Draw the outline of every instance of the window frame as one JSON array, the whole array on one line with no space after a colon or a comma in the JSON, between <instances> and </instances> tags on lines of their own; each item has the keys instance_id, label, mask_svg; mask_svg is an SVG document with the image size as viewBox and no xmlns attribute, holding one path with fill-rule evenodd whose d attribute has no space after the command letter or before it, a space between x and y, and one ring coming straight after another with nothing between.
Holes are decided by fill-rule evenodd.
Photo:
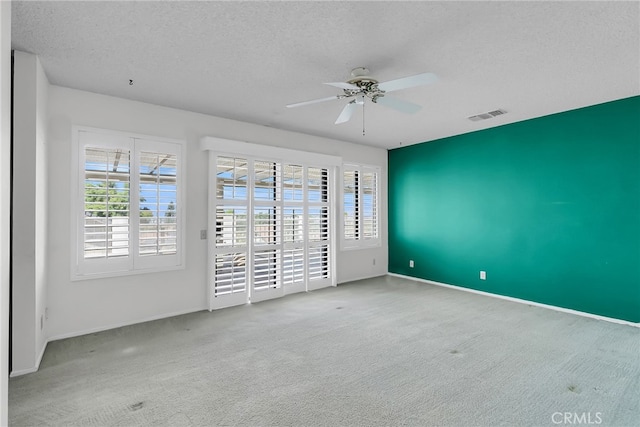
<instances>
[{"instance_id":1,"label":"window frame","mask_svg":"<svg viewBox=\"0 0 640 427\"><path fill-rule=\"evenodd\" d=\"M379 166L353 163L344 163L342 167L340 183L340 206L341 210L340 221L340 246L341 250L354 250L379 247L381 246L380 220L381 169ZM356 172L360 175L367 173L374 173L376 184L374 202L375 202L374 211L376 235L374 238L364 238L360 236L354 239L349 239L345 237L345 172ZM359 212L363 212L364 201L362 184L358 184L356 189L357 193L357 204L355 207ZM364 221L362 217L355 226L361 235Z\"/></svg>"},{"instance_id":2,"label":"window frame","mask_svg":"<svg viewBox=\"0 0 640 427\"><path fill-rule=\"evenodd\" d=\"M185 240L186 166L185 145L187 141L83 126L72 126L72 136L70 217L72 238L70 242L71 280L75 281L185 269L186 249ZM117 258L86 259L84 246L85 214L85 161L86 147L100 148L115 148L129 151L129 222L128 255ZM176 156L176 198L174 202L176 222L176 253L167 255L139 255L140 243L139 239L140 223L140 173L139 158L142 152L151 153L171 154Z\"/></svg>"}]
</instances>

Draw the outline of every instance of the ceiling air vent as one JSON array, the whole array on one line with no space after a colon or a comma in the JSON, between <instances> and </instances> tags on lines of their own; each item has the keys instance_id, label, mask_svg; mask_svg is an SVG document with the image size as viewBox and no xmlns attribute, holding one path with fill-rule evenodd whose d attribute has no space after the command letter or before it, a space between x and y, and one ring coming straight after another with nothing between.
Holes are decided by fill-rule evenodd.
<instances>
[{"instance_id":1,"label":"ceiling air vent","mask_svg":"<svg viewBox=\"0 0 640 427\"><path fill-rule=\"evenodd\" d=\"M477 121L489 119L500 115L506 114L506 111L499 109L497 110L491 111L489 112L476 115L468 117L469 120L473 121Z\"/></svg>"}]
</instances>

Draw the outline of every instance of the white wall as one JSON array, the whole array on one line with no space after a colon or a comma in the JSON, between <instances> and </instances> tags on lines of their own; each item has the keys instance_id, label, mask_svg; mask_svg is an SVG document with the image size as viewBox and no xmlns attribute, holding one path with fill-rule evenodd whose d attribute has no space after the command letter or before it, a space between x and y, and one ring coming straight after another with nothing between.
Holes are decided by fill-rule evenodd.
<instances>
[{"instance_id":1,"label":"white wall","mask_svg":"<svg viewBox=\"0 0 640 427\"><path fill-rule=\"evenodd\" d=\"M46 133L48 121L47 114L47 93L49 84L37 57L33 55L16 51L14 57L13 167L12 284L12 376L36 371L47 340L44 327L44 316L46 300L46 250L47 228L47 172Z\"/></svg>"},{"instance_id":2,"label":"white wall","mask_svg":"<svg viewBox=\"0 0 640 427\"><path fill-rule=\"evenodd\" d=\"M343 251L338 254L337 277L339 283L361 278L382 275L387 273L386 198L387 154L385 150L311 136L174 109L162 107L55 86L51 86L49 94L50 125L49 130L49 218L48 275L49 337L55 339L123 325L207 308L207 241L199 239L199 230L207 228L207 155L199 149L199 139L205 135L340 156L346 161L378 165L382 168L381 203L381 230L383 238L381 247L359 251ZM70 281L71 252L70 229L71 136L73 124L178 139L187 140L186 251L186 269L160 273L79 281Z\"/></svg>"},{"instance_id":3,"label":"white wall","mask_svg":"<svg viewBox=\"0 0 640 427\"><path fill-rule=\"evenodd\" d=\"M38 59L36 65L36 107L37 111L36 118L36 163L35 222L36 226L35 241L35 270L36 298L35 305L37 365L39 365L47 343L47 320L46 315L47 293L47 270L48 220L48 143L48 101L49 81Z\"/></svg>"},{"instance_id":4,"label":"white wall","mask_svg":"<svg viewBox=\"0 0 640 427\"><path fill-rule=\"evenodd\" d=\"M9 330L9 292L10 284L9 280L10 264L9 238L10 234L10 164L11 158L10 151L11 144L10 137L11 115L10 109L11 93L11 1L0 1L0 427L8 424L8 388Z\"/></svg>"}]
</instances>

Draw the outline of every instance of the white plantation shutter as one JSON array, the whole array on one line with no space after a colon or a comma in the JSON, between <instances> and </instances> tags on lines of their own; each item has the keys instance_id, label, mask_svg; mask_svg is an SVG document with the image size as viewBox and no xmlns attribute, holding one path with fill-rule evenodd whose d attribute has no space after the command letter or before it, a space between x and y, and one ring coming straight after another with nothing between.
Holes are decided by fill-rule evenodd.
<instances>
[{"instance_id":1,"label":"white plantation shutter","mask_svg":"<svg viewBox=\"0 0 640 427\"><path fill-rule=\"evenodd\" d=\"M366 172L366 171L361 174L361 195L360 199L361 203L361 239L378 239L377 196L377 174L374 172Z\"/></svg>"},{"instance_id":2,"label":"white plantation shutter","mask_svg":"<svg viewBox=\"0 0 640 427\"><path fill-rule=\"evenodd\" d=\"M132 195L131 202L132 212L139 212L132 216L133 231L132 236L137 243L134 249L134 266L140 269L156 269L181 264L180 239L183 207L181 200L182 195L180 190L181 178L180 158L181 147L177 144L133 137L135 158L132 176Z\"/></svg>"},{"instance_id":3,"label":"white plantation shutter","mask_svg":"<svg viewBox=\"0 0 640 427\"><path fill-rule=\"evenodd\" d=\"M177 224L176 211L177 189L177 158L175 154L140 152L139 157L139 182L140 194L147 197L141 196L140 201L139 219L140 223L139 240L140 256L176 254L177 250Z\"/></svg>"},{"instance_id":4,"label":"white plantation shutter","mask_svg":"<svg viewBox=\"0 0 640 427\"><path fill-rule=\"evenodd\" d=\"M251 265L252 278L252 290L251 301L266 299L282 295L282 222L282 167L281 163L265 160L255 160L249 165L253 170L253 178L250 190L253 194L253 243L251 252L253 261Z\"/></svg>"},{"instance_id":5,"label":"white plantation shutter","mask_svg":"<svg viewBox=\"0 0 640 427\"><path fill-rule=\"evenodd\" d=\"M305 246L307 231L305 220L307 216L307 208L305 202L305 193L308 189L305 184L304 177L306 168L302 165L285 163L283 167L282 187L283 195L282 233L283 243L282 272L282 280L286 292L301 291L305 289L306 275L306 253Z\"/></svg>"},{"instance_id":6,"label":"white plantation shutter","mask_svg":"<svg viewBox=\"0 0 640 427\"><path fill-rule=\"evenodd\" d=\"M78 174L73 176L73 186L78 190L73 205L76 239L75 251L77 255L72 262L72 280L109 276L154 270L176 269L182 267L182 181L181 176L182 142L146 138L97 129L75 127L73 162L78 165Z\"/></svg>"},{"instance_id":7,"label":"white plantation shutter","mask_svg":"<svg viewBox=\"0 0 640 427\"><path fill-rule=\"evenodd\" d=\"M87 259L129 257L129 251L130 225L129 220L129 151L125 149L115 148L86 147L84 153L84 238L83 257Z\"/></svg>"},{"instance_id":8,"label":"white plantation shutter","mask_svg":"<svg viewBox=\"0 0 640 427\"><path fill-rule=\"evenodd\" d=\"M359 176L358 171L349 170L345 170L343 178L343 206L344 218L343 216L344 239L349 240L355 240L359 238L359 233L360 229L359 224L359 220L360 216L358 211L359 205L358 197L359 193L358 189L359 185Z\"/></svg>"},{"instance_id":9,"label":"white plantation shutter","mask_svg":"<svg viewBox=\"0 0 640 427\"><path fill-rule=\"evenodd\" d=\"M330 206L328 194L329 183L328 174L328 169L324 168L309 168L307 183L309 188L308 205L308 230L307 234L308 242L308 278L311 283L329 280L331 276L330 253L331 230L330 217Z\"/></svg>"},{"instance_id":10,"label":"white plantation shutter","mask_svg":"<svg viewBox=\"0 0 640 427\"><path fill-rule=\"evenodd\" d=\"M216 241L211 246L213 267L211 271L211 308L219 308L277 297L288 293L315 289L332 284L332 266L330 172L328 167L308 166L304 164L267 160L249 156L212 154L211 161L215 187L210 200L215 215Z\"/></svg>"},{"instance_id":11,"label":"white plantation shutter","mask_svg":"<svg viewBox=\"0 0 640 427\"><path fill-rule=\"evenodd\" d=\"M241 158L220 156L216 158L215 171L215 223L214 258L212 275L213 297L231 296L236 301L242 301L247 299L248 279L249 217L248 185L249 181L248 160Z\"/></svg>"},{"instance_id":12,"label":"white plantation shutter","mask_svg":"<svg viewBox=\"0 0 640 427\"><path fill-rule=\"evenodd\" d=\"M282 286L280 263L280 259L282 235L280 231L280 210L278 206L270 206L268 207L258 207L254 208L253 224L254 235L253 270L253 289L258 292L268 289L276 289ZM275 182L272 187L275 189Z\"/></svg>"},{"instance_id":13,"label":"white plantation shutter","mask_svg":"<svg viewBox=\"0 0 640 427\"><path fill-rule=\"evenodd\" d=\"M380 245L379 228L379 181L380 173L378 168L369 166L357 165L343 165L342 185L343 207L342 226L343 230L342 237L342 247L346 249Z\"/></svg>"}]
</instances>

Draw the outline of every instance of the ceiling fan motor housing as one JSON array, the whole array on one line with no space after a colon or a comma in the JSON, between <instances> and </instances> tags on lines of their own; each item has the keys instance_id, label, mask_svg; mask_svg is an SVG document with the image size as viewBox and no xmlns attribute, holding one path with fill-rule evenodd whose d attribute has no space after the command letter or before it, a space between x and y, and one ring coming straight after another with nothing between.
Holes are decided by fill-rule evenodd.
<instances>
[{"instance_id":1,"label":"ceiling fan motor housing","mask_svg":"<svg viewBox=\"0 0 640 427\"><path fill-rule=\"evenodd\" d=\"M365 66L352 69L351 74L352 78L346 82L352 84L358 87L358 89L344 89L345 95L351 97L360 94L365 95L374 101L379 97L383 96L384 92L377 87L379 81L369 76L368 77L369 71Z\"/></svg>"}]
</instances>

